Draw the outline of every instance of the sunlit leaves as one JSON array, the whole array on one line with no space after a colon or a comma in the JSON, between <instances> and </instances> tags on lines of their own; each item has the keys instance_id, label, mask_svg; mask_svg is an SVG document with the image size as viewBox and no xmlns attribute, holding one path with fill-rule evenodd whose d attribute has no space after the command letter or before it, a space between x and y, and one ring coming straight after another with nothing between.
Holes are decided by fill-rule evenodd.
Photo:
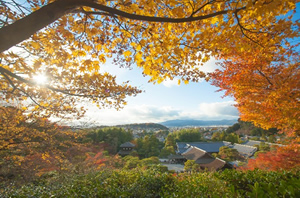
<instances>
[{"instance_id":1,"label":"sunlit leaves","mask_svg":"<svg viewBox=\"0 0 300 198\"><path fill-rule=\"evenodd\" d=\"M126 51L123 53L125 57L127 57L131 55L131 51Z\"/></svg>"},{"instance_id":2,"label":"sunlit leaves","mask_svg":"<svg viewBox=\"0 0 300 198\"><path fill-rule=\"evenodd\" d=\"M125 101L125 97L135 95L141 91L125 83L118 86L114 77L102 72L101 65L112 59L112 63L124 67L136 66L143 69L143 74L150 77L150 82L159 83L167 79L179 78L178 83L198 82L205 77L209 81L209 77L202 71L200 66L206 63L212 56L224 61L225 69L215 73L216 80L215 84L235 97L242 115L243 119L251 121L266 128L275 126L284 129L298 130L299 125L297 121L298 112L294 110L298 101L289 103L288 95L294 99L298 97L294 90L298 82L287 76L298 72L296 64L271 65L273 61L281 61L287 63L290 55L284 46L290 47L290 39L294 38L299 36L299 23L291 20L292 15L291 11L295 11L295 1L290 0L276 1L254 1L250 0L234 1L209 1L143 0L134 2L128 1L89 1L71 0L67 1L57 0L62 5L78 3L78 7L71 11L67 10L64 16L35 33L27 40L20 44L20 53L16 53L11 50L1 54L1 67L7 69L2 71L1 90L6 101L14 99L24 100L30 98L34 100L39 110L49 114L48 108L59 110L67 110L67 114L80 112L69 107L75 107L80 98L85 98L96 103L99 107L106 106L119 108ZM2 1L1 14L1 27L8 26L28 14L43 7L47 8L49 1L35 0L21 6L12 0L9 7L6 1ZM50 77L46 89L26 81L31 79L35 74L44 72ZM266 86L267 81L266 77L276 82L282 82L270 87ZM162 17L156 22L148 22L144 17ZM22 74L25 81L10 76L9 72L16 74ZM181 23L166 22L170 19L185 19ZM104 5L115 10L103 9L100 5ZM277 107L287 103L287 108ZM201 17L197 20L187 21L196 17ZM290 17L281 17L286 13ZM126 13L120 17L122 11ZM279 58L278 54L284 55ZM265 87L261 89L256 87Z\"/></svg>"},{"instance_id":3,"label":"sunlit leaves","mask_svg":"<svg viewBox=\"0 0 300 198\"><path fill-rule=\"evenodd\" d=\"M294 169L299 167L300 163L300 161L299 157L300 153L299 139L300 138L296 139L288 145L280 147L277 147L274 151L274 148L272 151L264 153L260 153L256 159L249 159L248 164L246 167L242 168L243 169L252 170L257 168L263 170L273 171L290 170Z\"/></svg>"},{"instance_id":4,"label":"sunlit leaves","mask_svg":"<svg viewBox=\"0 0 300 198\"><path fill-rule=\"evenodd\" d=\"M254 53L245 53L244 51L240 57L238 52L234 55L235 59L225 61L221 64L222 69L215 72L212 76L213 84L221 88L221 90L225 90L227 95L232 95L237 101L237 107L241 114L242 119L253 123L266 129L271 128L277 128L289 135L294 136L299 134L299 111L297 107L299 106L299 76L300 72L299 67L299 55L296 48L289 49L281 49L282 53L268 52L270 55L265 58L266 50L258 50ZM256 57L254 60L252 57Z\"/></svg>"}]
</instances>

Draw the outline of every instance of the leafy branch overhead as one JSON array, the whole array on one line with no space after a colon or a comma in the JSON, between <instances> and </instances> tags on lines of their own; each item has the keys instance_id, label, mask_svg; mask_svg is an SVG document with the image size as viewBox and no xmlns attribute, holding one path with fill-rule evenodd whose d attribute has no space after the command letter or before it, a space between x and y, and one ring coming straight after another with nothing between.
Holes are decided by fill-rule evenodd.
<instances>
[{"instance_id":1,"label":"leafy branch overhead","mask_svg":"<svg viewBox=\"0 0 300 198\"><path fill-rule=\"evenodd\" d=\"M259 84L252 85L262 87L254 92L272 94L263 90L274 86L275 77L285 81L287 88L290 81L284 80L289 75L280 75L285 72L270 72L271 68L276 69L280 63L288 68L294 64L292 73L299 72L295 66L297 59L297 39L299 35L299 22L292 19L296 9L296 0L189 0L185 1L169 0L142 0L138 1L122 0L109 1L101 0L41 0L25 1L1 0L0 31L0 50L1 96L9 102L13 99L23 100L30 98L35 101L38 109L43 108L63 112L68 108L73 111L79 96L95 102L100 106L110 106L119 107L126 103L124 98L141 93L138 89L129 85L128 81L118 86L115 77L101 71L101 66L108 61L123 67L137 66L143 69L143 74L150 77L150 82L159 83L166 79L180 78L179 83L197 82L203 78L212 78L212 82L235 97L242 115L251 122L258 118L245 115L249 112L242 111L244 105L253 99L241 100L246 93L240 95L240 86L227 86L224 80L231 80L236 83L246 74L240 73L239 69L260 79ZM211 75L204 73L200 67L212 57L225 61L220 70ZM46 73L48 80L47 84L39 85L32 83L32 77L39 73ZM259 119L256 124L264 126L266 120ZM276 92L277 88L273 87L276 93L282 94L290 91ZM282 129L290 126L281 125ZM233 63L240 67L232 67ZM298 128L292 125L293 130ZM259 115L264 114L263 110ZM260 104L256 104L261 109Z\"/></svg>"}]
</instances>

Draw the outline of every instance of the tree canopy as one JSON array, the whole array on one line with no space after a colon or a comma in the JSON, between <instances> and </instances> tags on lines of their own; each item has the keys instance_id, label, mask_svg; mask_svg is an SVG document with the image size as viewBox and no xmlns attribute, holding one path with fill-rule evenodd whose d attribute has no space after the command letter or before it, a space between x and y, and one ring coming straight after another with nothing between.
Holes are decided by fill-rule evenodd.
<instances>
[{"instance_id":1,"label":"tree canopy","mask_svg":"<svg viewBox=\"0 0 300 198\"><path fill-rule=\"evenodd\" d=\"M159 83L166 79L180 78L179 83L198 82L201 78L212 79L212 83L236 99L242 118L266 128L274 127L288 131L292 134L299 131L299 112L297 107L299 103L299 57L297 49L298 43L296 39L299 35L299 21L293 21L292 18L296 11L297 0L191 0L184 1L170 0L142 0L138 1L122 0L26 0L22 1L0 0L0 31L0 67L1 81L0 90L2 99L10 103L32 99L34 106L28 110L37 110L45 115L53 112L57 116L68 114L80 115L84 109L76 108L78 101L84 99L95 102L99 107L108 106L118 108L125 104L125 97L137 95L141 91L125 82L120 85L116 83L115 76L102 72L101 67L109 58L116 64L125 67L137 66L143 69L143 74L150 76L150 82ZM210 56L222 60L221 69L209 76L201 70L201 66L210 59ZM33 79L34 75L45 74L48 80L45 84L37 84Z\"/></svg>"},{"instance_id":2,"label":"tree canopy","mask_svg":"<svg viewBox=\"0 0 300 198\"><path fill-rule=\"evenodd\" d=\"M176 142L196 142L205 141L203 140L203 136L201 133L199 129L180 129L182 130L175 131L167 136L166 146L171 146L175 147L176 146Z\"/></svg>"},{"instance_id":3,"label":"tree canopy","mask_svg":"<svg viewBox=\"0 0 300 198\"><path fill-rule=\"evenodd\" d=\"M247 164L246 167L242 167L241 169L252 170L257 168L257 169L273 171L280 170L286 170L295 169L299 167L300 162L299 157L297 157L300 153L299 138L296 138L290 142L290 144L285 146L279 147L268 152L262 152L258 153L258 155L256 159L249 159Z\"/></svg>"}]
</instances>

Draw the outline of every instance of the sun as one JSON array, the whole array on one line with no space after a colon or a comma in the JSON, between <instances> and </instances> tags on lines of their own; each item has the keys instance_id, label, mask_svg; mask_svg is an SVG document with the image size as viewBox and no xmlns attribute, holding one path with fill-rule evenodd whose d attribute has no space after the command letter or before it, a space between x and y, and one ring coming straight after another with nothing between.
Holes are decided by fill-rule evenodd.
<instances>
[{"instance_id":1,"label":"sun","mask_svg":"<svg viewBox=\"0 0 300 198\"><path fill-rule=\"evenodd\" d=\"M38 74L34 76L33 75L33 80L38 84L45 84L47 81L47 76L44 74Z\"/></svg>"}]
</instances>

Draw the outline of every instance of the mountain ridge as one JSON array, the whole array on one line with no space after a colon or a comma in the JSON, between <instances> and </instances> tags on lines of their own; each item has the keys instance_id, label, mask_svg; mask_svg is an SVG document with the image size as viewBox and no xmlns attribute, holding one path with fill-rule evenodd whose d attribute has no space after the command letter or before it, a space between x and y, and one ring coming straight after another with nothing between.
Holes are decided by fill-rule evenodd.
<instances>
[{"instance_id":1,"label":"mountain ridge","mask_svg":"<svg viewBox=\"0 0 300 198\"><path fill-rule=\"evenodd\" d=\"M169 129L165 126L159 123L134 123L130 124L116 125L114 127L128 128L135 129L154 129L167 130Z\"/></svg>"},{"instance_id":2,"label":"mountain ridge","mask_svg":"<svg viewBox=\"0 0 300 198\"><path fill-rule=\"evenodd\" d=\"M176 120L170 120L158 123L168 127L179 127L196 126L231 126L239 121L235 120L202 120L184 119L178 119Z\"/></svg>"}]
</instances>

